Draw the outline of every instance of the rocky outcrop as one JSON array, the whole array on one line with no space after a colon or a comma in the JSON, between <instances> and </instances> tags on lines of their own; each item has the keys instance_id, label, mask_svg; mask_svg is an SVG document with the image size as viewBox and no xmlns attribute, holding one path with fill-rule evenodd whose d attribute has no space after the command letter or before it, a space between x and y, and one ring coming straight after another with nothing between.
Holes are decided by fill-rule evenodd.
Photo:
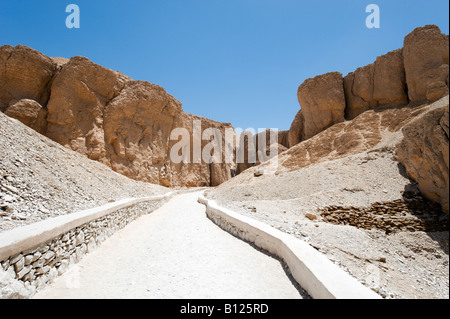
<instances>
[{"instance_id":1,"label":"rocky outcrop","mask_svg":"<svg viewBox=\"0 0 450 319\"><path fill-rule=\"evenodd\" d=\"M447 105L431 111L409 124L402 130L404 137L397 147L397 152L398 160L405 166L407 174L414 180L418 182L418 186L424 196L436 202L441 203L443 209L447 214L449 211L449 106L447 102Z\"/></svg>"},{"instance_id":2,"label":"rocky outcrop","mask_svg":"<svg viewBox=\"0 0 450 319\"><path fill-rule=\"evenodd\" d=\"M74 57L69 60L62 58L49 58L36 51L24 46L13 47L4 45L0 50L0 106L3 111L64 146L111 167L117 172L136 180L169 186L215 186L231 178L230 163L193 162L176 164L171 161L170 154L171 147L177 142L170 139L171 131L176 128L186 129L190 136L192 147L194 136L194 121L201 123L202 129L217 128L221 133L221 147L218 151L224 161L224 146L225 130L233 127L229 124L216 122L184 113L180 102L157 85L142 81L136 81L118 72L100 66L83 57ZM202 141L200 136L202 150L209 142Z\"/></svg>"},{"instance_id":3,"label":"rocky outcrop","mask_svg":"<svg viewBox=\"0 0 450 319\"><path fill-rule=\"evenodd\" d=\"M108 164L104 161L105 153L105 140L103 130L105 107L113 97L117 96L124 83L128 78L118 73L95 64L85 58L79 57L74 57L64 66L54 79L51 90L52 94L47 106L48 112L48 125L47 136L64 146L88 156L91 160L99 160L103 163Z\"/></svg>"},{"instance_id":4,"label":"rocky outcrop","mask_svg":"<svg viewBox=\"0 0 450 319\"><path fill-rule=\"evenodd\" d=\"M32 128L41 134L45 134L47 127L47 123L46 118L47 114L47 110L42 107L39 103L33 100L27 99L22 99L20 100L15 100L11 101L9 106L4 113L10 117L14 118L20 121L24 124Z\"/></svg>"},{"instance_id":5,"label":"rocky outcrop","mask_svg":"<svg viewBox=\"0 0 450 319\"><path fill-rule=\"evenodd\" d=\"M301 109L297 114L294 120L291 125L288 135L288 146L286 147L290 148L298 144L302 141L304 140L303 127L304 123L304 119L303 114Z\"/></svg>"},{"instance_id":6,"label":"rocky outcrop","mask_svg":"<svg viewBox=\"0 0 450 319\"><path fill-rule=\"evenodd\" d=\"M447 35L441 33L440 29L437 26L431 25L417 28L405 37L403 52L405 69L408 88L409 99L412 101L426 99L428 90L436 87L436 82L448 84L449 66L449 39Z\"/></svg>"},{"instance_id":7,"label":"rocky outcrop","mask_svg":"<svg viewBox=\"0 0 450 319\"><path fill-rule=\"evenodd\" d=\"M57 69L57 64L48 57L36 51L21 45L14 47L6 45L0 48L0 111L4 111L9 105L12 100L29 99L36 101L41 105L46 105L49 98L51 81Z\"/></svg>"},{"instance_id":8,"label":"rocky outcrop","mask_svg":"<svg viewBox=\"0 0 450 319\"><path fill-rule=\"evenodd\" d=\"M305 140L333 125L344 121L345 105L346 107L342 74L338 72L332 72L309 79L308 79L299 86L297 95L299 102L302 107L302 114L304 118L303 127L303 133Z\"/></svg>"},{"instance_id":9,"label":"rocky outcrop","mask_svg":"<svg viewBox=\"0 0 450 319\"><path fill-rule=\"evenodd\" d=\"M239 154L243 154L241 159L238 155L237 162L237 173L239 174L252 167L258 165L271 159L287 150L289 148L282 144L287 144L288 131L279 131L275 132L271 130L267 130L254 135L250 132L246 131L239 137L240 139L238 154ZM262 141L264 144L260 145Z\"/></svg>"},{"instance_id":10,"label":"rocky outcrop","mask_svg":"<svg viewBox=\"0 0 450 319\"><path fill-rule=\"evenodd\" d=\"M323 131L311 138L303 141L279 156L279 162L283 168L292 171L301 169L319 163L334 160L364 152L374 148L378 145L382 149L383 137L385 140L387 135L392 137L388 141L394 141L403 126L417 116L426 111L426 106L419 106L414 108L399 107L382 110L369 110L352 120L343 122L335 125Z\"/></svg>"},{"instance_id":11,"label":"rocky outcrop","mask_svg":"<svg viewBox=\"0 0 450 319\"><path fill-rule=\"evenodd\" d=\"M378 57L374 63L358 69L354 72L348 74L344 79L344 84L346 99L346 119L352 119L367 110L390 105L406 105L408 101L406 90L406 81L403 63L402 50L396 50L382 56Z\"/></svg>"},{"instance_id":12,"label":"rocky outcrop","mask_svg":"<svg viewBox=\"0 0 450 319\"><path fill-rule=\"evenodd\" d=\"M301 106L301 110L293 121L289 134L289 146L291 147L311 137L332 125L342 121L340 113L344 108L346 120L351 120L366 111L372 109L379 109L389 107L404 106L412 102L419 104L423 101L435 102L449 93L449 39L447 35L443 34L437 26L429 25L424 27L418 28L405 37L403 48L388 53L378 57L374 63L361 67L345 76L343 82L345 102L342 102L342 94L338 93L340 89L340 79L338 73L330 73L306 80L300 87L298 91L298 98ZM335 110L338 114L332 114L329 110Z\"/></svg>"}]
</instances>

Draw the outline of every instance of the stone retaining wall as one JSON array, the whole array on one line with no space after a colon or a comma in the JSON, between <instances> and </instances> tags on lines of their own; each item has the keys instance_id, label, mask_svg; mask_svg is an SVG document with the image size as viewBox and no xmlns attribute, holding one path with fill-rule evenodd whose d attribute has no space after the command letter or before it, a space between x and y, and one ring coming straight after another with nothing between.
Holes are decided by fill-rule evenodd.
<instances>
[{"instance_id":1,"label":"stone retaining wall","mask_svg":"<svg viewBox=\"0 0 450 319\"><path fill-rule=\"evenodd\" d=\"M264 223L219 206L214 200L208 200L202 194L198 201L206 206L206 215L218 226L232 234L276 256L285 262L294 280L314 299L380 299L381 297L373 291L363 285L332 262L324 255L305 242L278 230Z\"/></svg>"},{"instance_id":2,"label":"stone retaining wall","mask_svg":"<svg viewBox=\"0 0 450 319\"><path fill-rule=\"evenodd\" d=\"M21 252L12 256L5 260L0 261L1 268L11 277L22 283L31 295L37 290L43 288L59 275L63 273L72 265L80 261L85 254L94 250L107 238L141 216L152 212L164 204L168 198L157 201L151 201L143 202L126 207L75 228L31 250Z\"/></svg>"}]
</instances>

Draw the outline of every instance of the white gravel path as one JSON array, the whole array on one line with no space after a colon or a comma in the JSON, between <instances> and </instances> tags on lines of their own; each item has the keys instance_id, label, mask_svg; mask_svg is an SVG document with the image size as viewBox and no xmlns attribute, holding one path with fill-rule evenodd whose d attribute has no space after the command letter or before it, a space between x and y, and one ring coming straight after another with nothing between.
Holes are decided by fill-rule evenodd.
<instances>
[{"instance_id":1,"label":"white gravel path","mask_svg":"<svg viewBox=\"0 0 450 319\"><path fill-rule=\"evenodd\" d=\"M164 298L215 299L220 298L231 299L266 298L270 299L285 298L302 298L300 293L290 280L279 261L261 252L217 227L205 216L205 207L197 202L199 192L179 195L158 210L137 220L105 241L100 248L84 257L81 262L73 266L64 274L55 280L52 285L37 293L33 298Z\"/></svg>"}]
</instances>

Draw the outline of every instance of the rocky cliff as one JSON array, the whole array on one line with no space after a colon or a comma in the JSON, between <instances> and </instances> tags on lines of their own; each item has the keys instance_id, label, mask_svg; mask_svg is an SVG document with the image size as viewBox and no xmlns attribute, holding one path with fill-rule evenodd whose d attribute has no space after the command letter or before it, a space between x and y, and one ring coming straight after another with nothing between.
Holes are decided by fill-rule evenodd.
<instances>
[{"instance_id":1,"label":"rocky cliff","mask_svg":"<svg viewBox=\"0 0 450 319\"><path fill-rule=\"evenodd\" d=\"M183 128L188 131L192 141L194 121L201 123L202 129L215 128L221 131L223 139L225 128L233 128L230 124L220 123L192 115L183 112L181 103L159 86L143 81L136 81L118 72L100 66L83 57L74 57L69 60L62 58L50 58L30 48L21 45L14 47L7 45L0 47L0 110L64 146L111 167L115 171L133 179L168 186L216 186L230 178L230 165L201 162L196 164L190 163L175 164L170 159L170 149L177 141L170 140L170 134L174 128ZM204 147L209 141L199 141Z\"/></svg>"},{"instance_id":2,"label":"rocky cliff","mask_svg":"<svg viewBox=\"0 0 450 319\"><path fill-rule=\"evenodd\" d=\"M301 106L301 110L294 120L289 133L289 139L291 147L313 136L327 128L346 119L350 120L367 110L406 105L412 102L419 104L427 100L433 102L448 94L449 62L449 37L441 32L437 26L428 25L417 28L405 37L403 48L388 53L377 58L374 63L360 68L342 78L341 73L333 72L308 79L299 86L298 93L298 99Z\"/></svg>"},{"instance_id":3,"label":"rocky cliff","mask_svg":"<svg viewBox=\"0 0 450 319\"><path fill-rule=\"evenodd\" d=\"M388 53L377 58L374 63L357 69L344 77L339 72L333 72L307 79L298 89L298 98L301 108L291 125L288 135L288 143L290 148L304 141L304 147L296 148L297 155L296 162L313 162L317 159L324 160L330 153L334 156L358 149L362 144L371 145L380 140L381 132L371 131L370 136L365 136L368 127L375 125L371 119L354 121L350 124L346 124L346 131L341 133L338 139L330 135L328 141L323 138L320 148L316 148L314 142L308 140L328 129L328 135L340 130L344 121L351 121L359 117L377 116L381 122L376 123L377 129L383 129L385 122L382 110L392 109L395 114L389 116L400 116L399 121L407 114L413 115L415 111L401 111L402 106L412 110L416 106L436 101L449 94L449 37L441 32L437 26L428 25L417 28L405 37L403 48ZM448 173L448 129L445 134L445 117L437 119L430 115L419 122L411 123L410 127L403 130L404 141L399 147L399 160L407 169L409 177L418 182L425 196L442 204L444 211L448 212L448 192L449 188ZM370 110L374 110L379 113L365 114Z\"/></svg>"}]
</instances>

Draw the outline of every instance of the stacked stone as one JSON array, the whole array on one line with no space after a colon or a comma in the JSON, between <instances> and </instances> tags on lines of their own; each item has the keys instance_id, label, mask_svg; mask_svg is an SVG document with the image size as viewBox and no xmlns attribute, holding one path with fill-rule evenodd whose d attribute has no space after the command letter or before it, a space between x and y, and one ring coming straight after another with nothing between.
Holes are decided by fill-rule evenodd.
<instances>
[{"instance_id":1,"label":"stacked stone","mask_svg":"<svg viewBox=\"0 0 450 319\"><path fill-rule=\"evenodd\" d=\"M351 207L331 206L324 208L321 214L323 221L337 225L348 225L368 230L375 229L384 231L388 234L401 231L408 231L412 232L419 231L431 232L440 231L448 231L448 215L443 213L439 205L430 202L419 196L412 199L400 199L390 202L374 203L369 207Z\"/></svg>"},{"instance_id":2,"label":"stacked stone","mask_svg":"<svg viewBox=\"0 0 450 319\"><path fill-rule=\"evenodd\" d=\"M52 281L52 280L66 271L68 267L80 261L85 254L94 250L108 237L142 215L150 213L162 205L166 201L162 200L157 202L146 202L134 205L130 207L124 208L69 231L46 243L38 247L11 257L0 263L3 269L14 278L25 283L26 287L33 286L37 289L40 289Z\"/></svg>"}]
</instances>

